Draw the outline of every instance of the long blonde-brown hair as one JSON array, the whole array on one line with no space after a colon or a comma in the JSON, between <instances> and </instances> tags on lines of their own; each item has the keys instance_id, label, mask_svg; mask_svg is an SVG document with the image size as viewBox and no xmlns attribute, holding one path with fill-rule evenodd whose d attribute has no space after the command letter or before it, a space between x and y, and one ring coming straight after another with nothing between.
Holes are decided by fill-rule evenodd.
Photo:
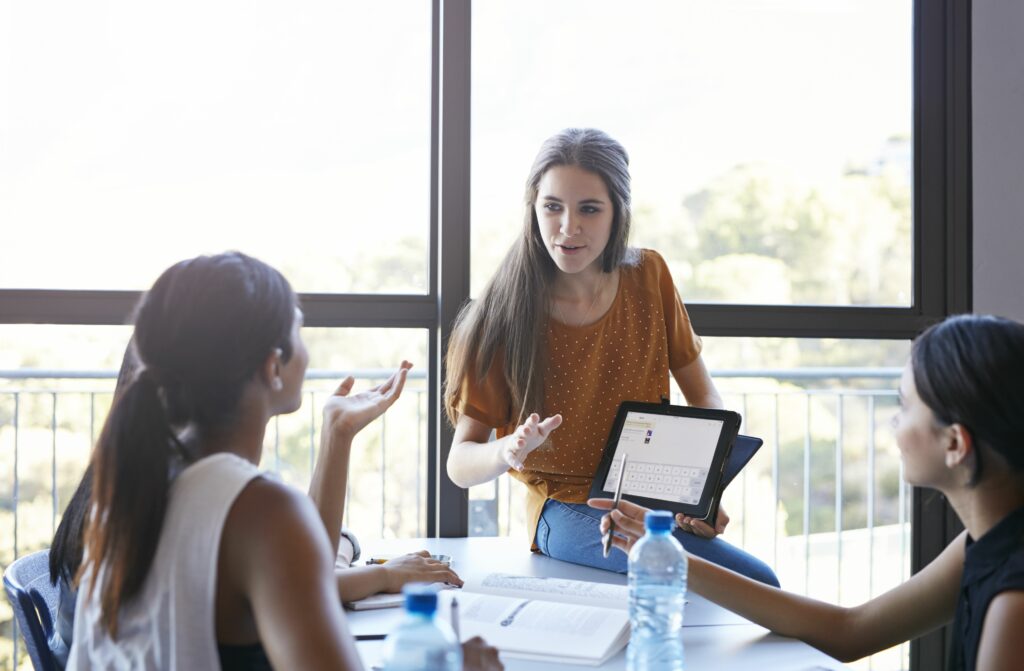
<instances>
[{"instance_id":1,"label":"long blonde-brown hair","mask_svg":"<svg viewBox=\"0 0 1024 671\"><path fill-rule=\"evenodd\" d=\"M610 236L601 258L601 272L610 273L627 259L631 211L629 158L623 146L601 130L569 128L551 137L544 142L533 164L526 183L524 223L520 236L508 252L479 298L466 304L456 318L446 357L447 368L444 404L447 415L453 426L460 418L457 406L463 381L471 375L480 381L486 377L500 348L504 351L500 363L511 401L510 413L521 424L529 413L540 410L543 403L543 377L537 374L546 359L545 336L550 300L550 283L558 271L547 250L539 229L535 208L541 178L551 167L576 166L601 177L608 191L614 210Z\"/></svg>"}]
</instances>

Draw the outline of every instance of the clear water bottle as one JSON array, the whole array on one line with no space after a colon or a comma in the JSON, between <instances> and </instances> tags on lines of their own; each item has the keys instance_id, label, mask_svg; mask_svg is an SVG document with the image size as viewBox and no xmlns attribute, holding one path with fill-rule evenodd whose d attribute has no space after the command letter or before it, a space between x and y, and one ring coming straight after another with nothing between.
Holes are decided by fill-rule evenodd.
<instances>
[{"instance_id":1,"label":"clear water bottle","mask_svg":"<svg viewBox=\"0 0 1024 671\"><path fill-rule=\"evenodd\" d=\"M460 671L462 667L462 649L450 626L445 622L435 618L438 600L436 587L423 583L409 583L404 588L406 617L386 639L384 645L384 671Z\"/></svg>"},{"instance_id":2,"label":"clear water bottle","mask_svg":"<svg viewBox=\"0 0 1024 671\"><path fill-rule=\"evenodd\" d=\"M632 671L683 671L684 653L681 635L687 578L687 557L679 542L672 535L673 515L666 511L648 511L645 516L646 533L633 547L629 555L628 570L631 633L627 651L627 670Z\"/></svg>"}]
</instances>

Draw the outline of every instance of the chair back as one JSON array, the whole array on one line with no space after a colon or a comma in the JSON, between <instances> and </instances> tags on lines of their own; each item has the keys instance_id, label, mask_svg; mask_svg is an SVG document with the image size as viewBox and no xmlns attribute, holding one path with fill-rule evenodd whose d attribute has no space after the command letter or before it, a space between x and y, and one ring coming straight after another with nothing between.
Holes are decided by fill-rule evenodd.
<instances>
[{"instance_id":1,"label":"chair back","mask_svg":"<svg viewBox=\"0 0 1024 671\"><path fill-rule=\"evenodd\" d=\"M59 589L50 582L48 549L21 557L8 566L3 577L4 589L11 604L29 656L35 671L58 671L48 644L49 638L53 635L55 618L59 600Z\"/></svg>"}]
</instances>

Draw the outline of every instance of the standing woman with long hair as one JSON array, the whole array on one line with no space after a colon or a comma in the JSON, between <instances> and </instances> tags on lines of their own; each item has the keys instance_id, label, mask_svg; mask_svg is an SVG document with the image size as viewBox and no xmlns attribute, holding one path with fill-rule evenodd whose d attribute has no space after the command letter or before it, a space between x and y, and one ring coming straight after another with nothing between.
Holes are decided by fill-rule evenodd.
<instances>
[{"instance_id":1,"label":"standing woman with long hair","mask_svg":"<svg viewBox=\"0 0 1024 671\"><path fill-rule=\"evenodd\" d=\"M92 506L85 534L85 555L80 573L69 669L358 669L362 667L339 603L333 568L345 483L352 437L396 401L405 383L408 363L378 388L351 395L352 378L346 379L325 405L321 452L311 488L327 515L322 520L309 497L261 474L258 468L269 418L299 409L308 355L300 334L302 315L290 285L278 271L239 252L182 261L164 272L136 308L134 338L139 370L114 403L94 452Z\"/></svg>"},{"instance_id":2,"label":"standing woman with long hair","mask_svg":"<svg viewBox=\"0 0 1024 671\"><path fill-rule=\"evenodd\" d=\"M966 528L931 562L903 584L857 607L845 608L760 585L696 558L689 563L689 588L778 633L801 639L842 661L852 661L925 634L953 621L948 670L1019 671L1024 665L1024 431L1024 324L991 316L956 316L930 328L916 340L900 382L900 409L892 421L907 483L940 491ZM643 533L645 508L624 500L611 514L617 531L613 543L626 553ZM612 506L609 499L593 499L591 503L604 512Z\"/></svg>"},{"instance_id":3,"label":"standing woman with long hair","mask_svg":"<svg viewBox=\"0 0 1024 671\"><path fill-rule=\"evenodd\" d=\"M619 404L624 400L655 401L668 398L670 374L691 405L720 409L722 401L701 358L701 341L693 330L664 259L654 251L630 248L631 204L628 156L621 144L595 129L567 129L545 141L527 178L523 230L479 298L464 307L457 320L448 348L445 410L456 430L447 465L451 480L463 488L487 482L507 472L527 485L527 519L534 548L557 559L624 572L627 566L621 556L603 557L599 541L593 541L600 516L584 504ZM722 512L716 528L692 519L678 538L692 552L768 583L777 584L776 576L763 562L717 538L729 519Z\"/></svg>"}]
</instances>

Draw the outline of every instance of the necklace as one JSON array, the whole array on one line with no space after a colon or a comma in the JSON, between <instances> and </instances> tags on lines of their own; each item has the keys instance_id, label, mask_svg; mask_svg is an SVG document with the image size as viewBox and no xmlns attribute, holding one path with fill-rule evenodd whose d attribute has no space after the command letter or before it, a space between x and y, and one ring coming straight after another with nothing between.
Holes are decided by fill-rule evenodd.
<instances>
[{"instance_id":1,"label":"necklace","mask_svg":"<svg viewBox=\"0 0 1024 671\"><path fill-rule=\"evenodd\" d=\"M583 319L579 323L575 325L575 328L579 328L587 324L589 318L603 289L599 287L595 290L594 297ZM573 326L565 317L563 312L556 301L552 301L559 318L561 322L567 325Z\"/></svg>"}]
</instances>

